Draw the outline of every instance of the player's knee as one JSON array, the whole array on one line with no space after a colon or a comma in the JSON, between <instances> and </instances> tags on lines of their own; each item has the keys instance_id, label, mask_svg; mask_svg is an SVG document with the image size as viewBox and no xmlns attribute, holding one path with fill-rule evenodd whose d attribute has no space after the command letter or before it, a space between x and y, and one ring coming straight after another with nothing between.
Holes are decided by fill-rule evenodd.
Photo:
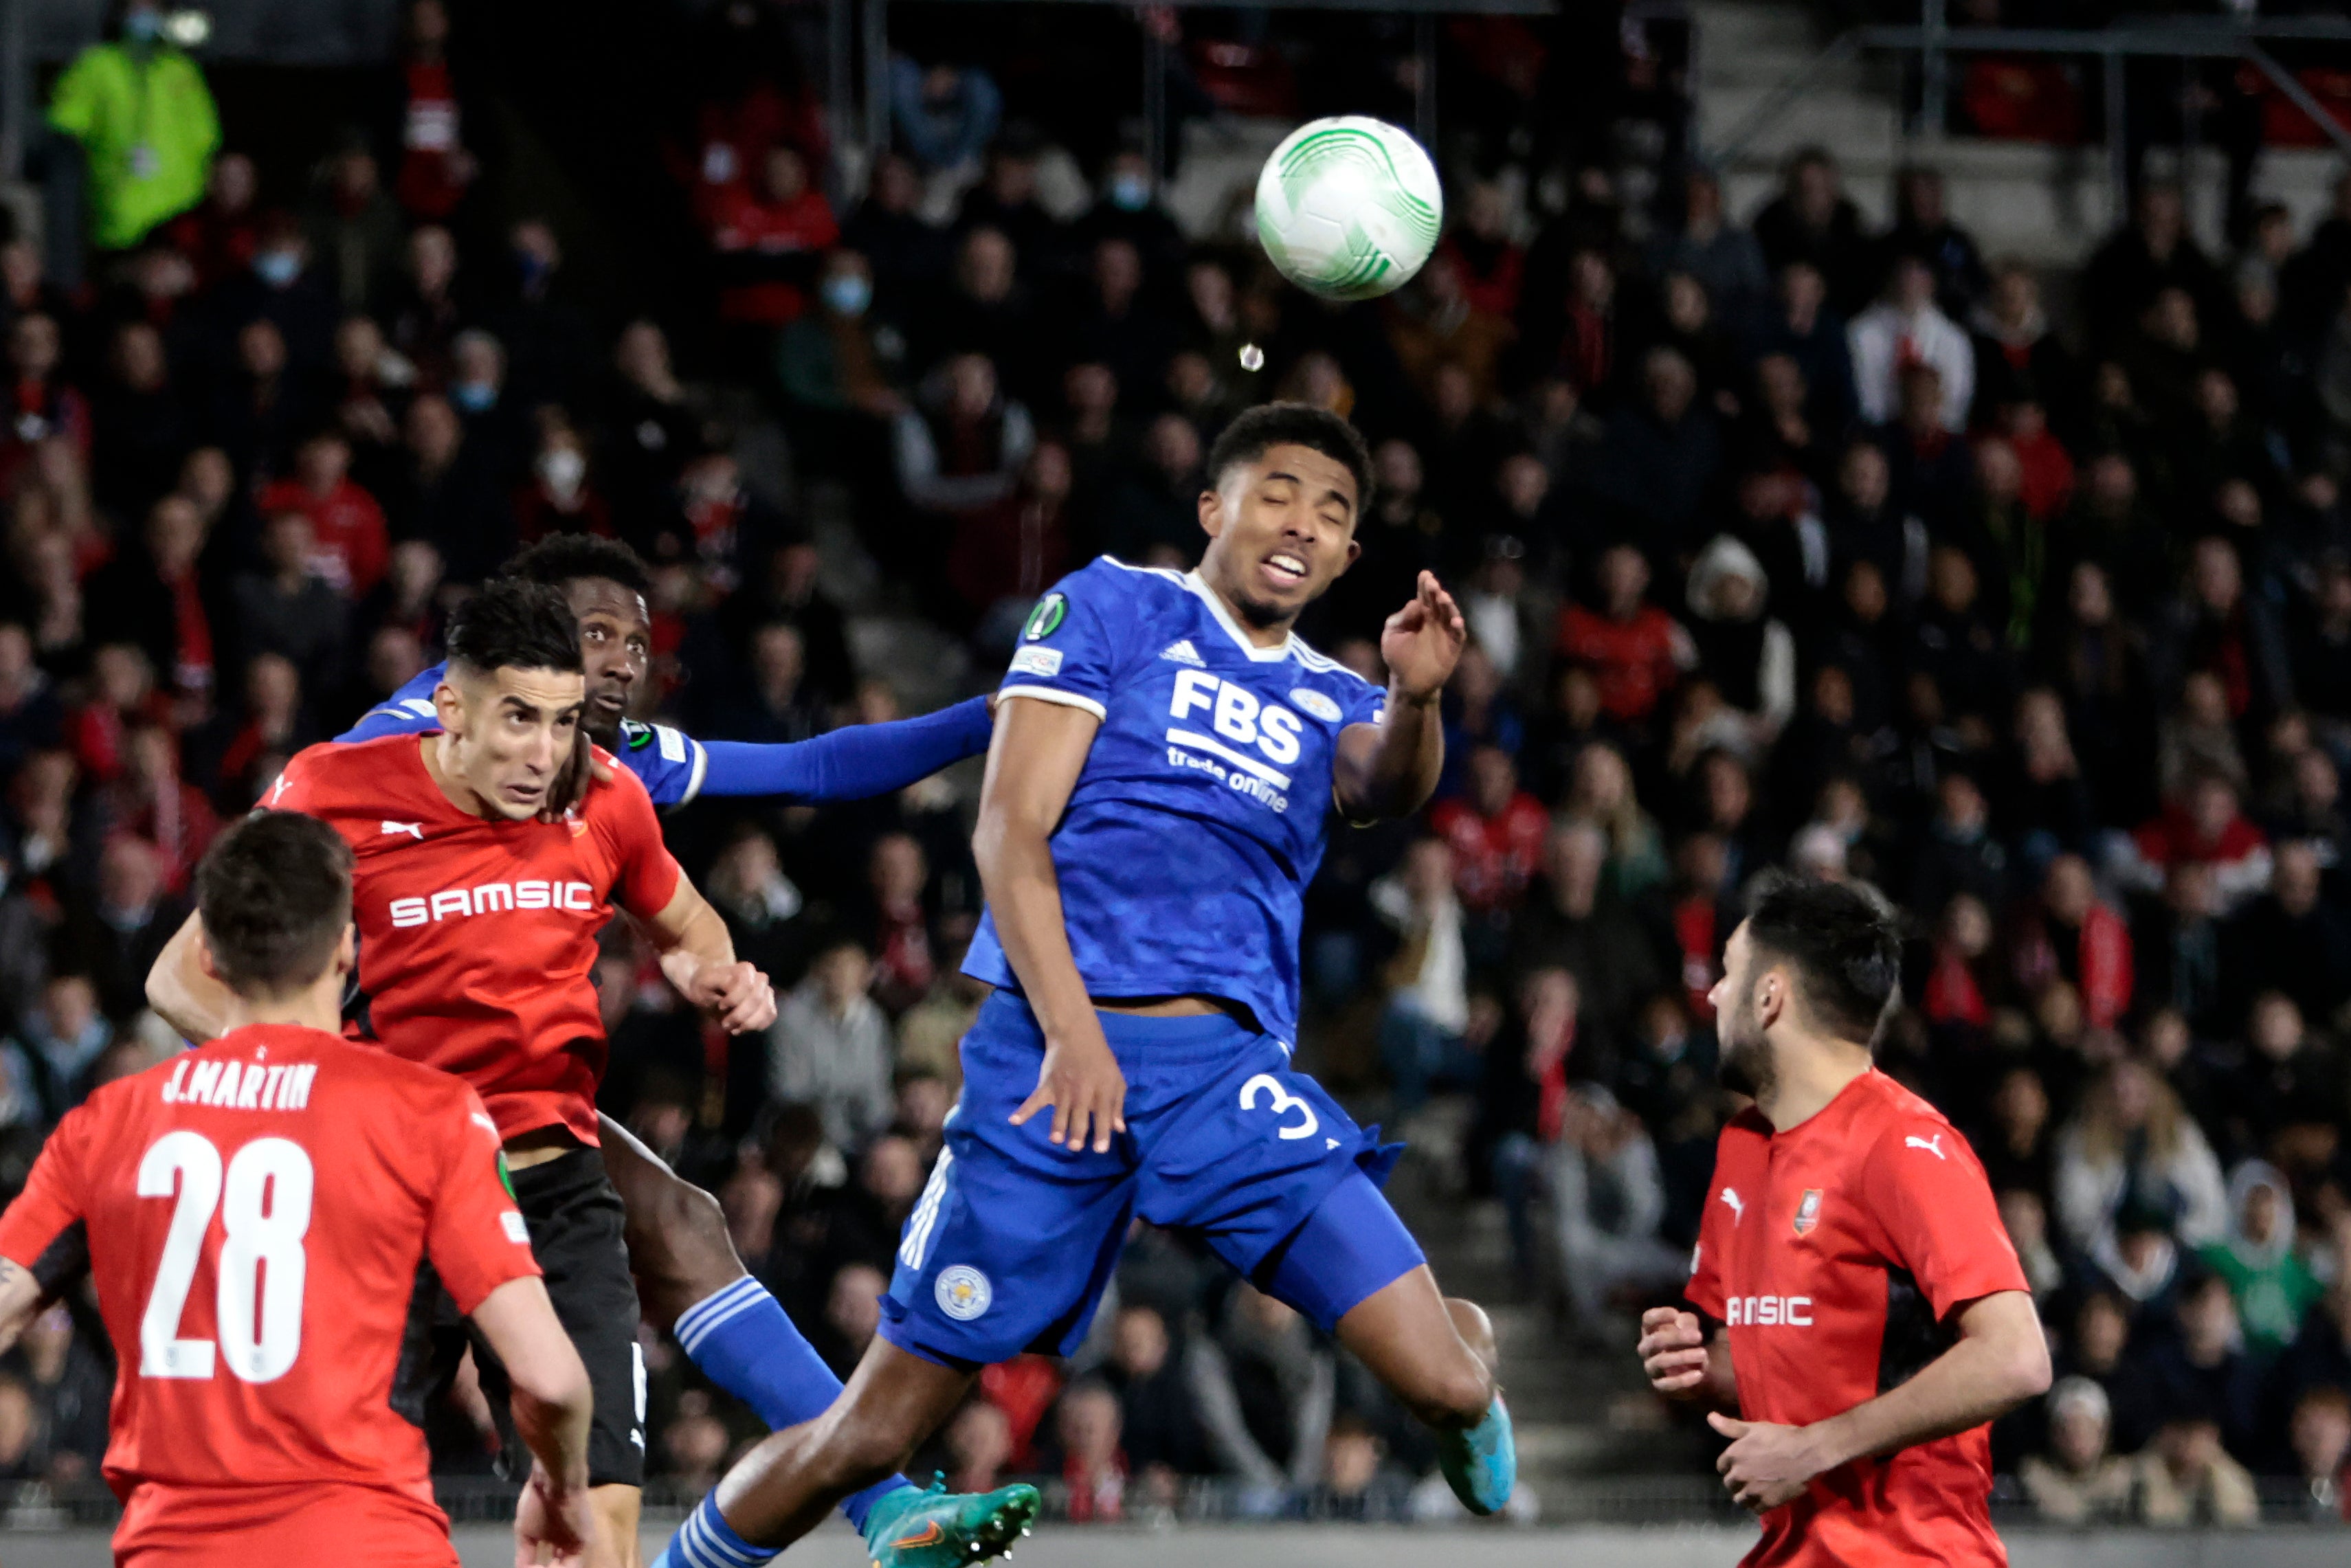
<instances>
[{"instance_id":1,"label":"player's knee","mask_svg":"<svg viewBox=\"0 0 2351 1568\"><path fill-rule=\"evenodd\" d=\"M1490 1318L1478 1303L1460 1298L1446 1298L1445 1306L1457 1332L1463 1342L1485 1366L1491 1368L1498 1364L1498 1353L1495 1335Z\"/></svg>"},{"instance_id":2,"label":"player's knee","mask_svg":"<svg viewBox=\"0 0 2351 1568\"><path fill-rule=\"evenodd\" d=\"M672 1175L641 1197L629 1198L628 1248L647 1316L665 1323L746 1272L734 1250L721 1207L714 1196Z\"/></svg>"}]
</instances>

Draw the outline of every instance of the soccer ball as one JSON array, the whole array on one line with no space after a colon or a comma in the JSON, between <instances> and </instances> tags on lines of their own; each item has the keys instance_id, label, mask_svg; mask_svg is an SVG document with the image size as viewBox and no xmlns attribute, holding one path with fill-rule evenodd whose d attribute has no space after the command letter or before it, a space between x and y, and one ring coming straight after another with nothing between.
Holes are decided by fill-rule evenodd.
<instances>
[{"instance_id":1,"label":"soccer ball","mask_svg":"<svg viewBox=\"0 0 2351 1568\"><path fill-rule=\"evenodd\" d=\"M1407 132L1376 119L1351 116L1317 120L1297 129L1279 145L1262 168L1255 195L1256 234L1269 258L1285 277L1311 293L1332 300L1362 300L1386 294L1410 279L1430 256L1439 235L1443 204L1437 174L1427 154Z\"/></svg>"}]
</instances>

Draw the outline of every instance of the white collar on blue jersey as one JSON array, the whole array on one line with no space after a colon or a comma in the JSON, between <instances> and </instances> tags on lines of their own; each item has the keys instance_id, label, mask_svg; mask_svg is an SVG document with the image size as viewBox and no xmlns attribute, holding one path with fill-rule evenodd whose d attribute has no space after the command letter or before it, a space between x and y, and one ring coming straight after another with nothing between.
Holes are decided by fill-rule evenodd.
<instances>
[{"instance_id":1,"label":"white collar on blue jersey","mask_svg":"<svg viewBox=\"0 0 2351 1568\"><path fill-rule=\"evenodd\" d=\"M1290 658L1299 645L1294 632L1286 636L1283 642L1270 648L1256 645L1212 589L1206 584L1197 570L1184 574L1181 580L1184 586L1201 600L1236 644L1253 661L1263 663L1278 662Z\"/></svg>"}]
</instances>

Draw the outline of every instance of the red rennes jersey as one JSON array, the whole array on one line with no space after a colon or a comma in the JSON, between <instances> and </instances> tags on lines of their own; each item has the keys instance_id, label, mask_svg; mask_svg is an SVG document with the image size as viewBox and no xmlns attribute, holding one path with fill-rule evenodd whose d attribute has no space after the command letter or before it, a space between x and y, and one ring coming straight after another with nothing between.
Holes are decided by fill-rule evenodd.
<instances>
[{"instance_id":1,"label":"red rennes jersey","mask_svg":"<svg viewBox=\"0 0 2351 1568\"><path fill-rule=\"evenodd\" d=\"M1723 1130L1687 1299L1727 1327L1742 1416L1749 1420L1802 1426L1836 1415L1903 1382L1956 1341L1955 1309L1991 1293L2029 1289L1980 1166L1966 1141L1933 1106L1874 1069L1849 1084L1821 1113L1782 1134L1751 1107ZM2007 1555L1991 1524L1988 1426L1881 1457L1859 1460L1813 1479L1805 1495L1763 1517L1763 1537L1745 1564L2005 1564Z\"/></svg>"},{"instance_id":2,"label":"red rennes jersey","mask_svg":"<svg viewBox=\"0 0 2351 1568\"><path fill-rule=\"evenodd\" d=\"M433 1502L423 1434L394 1407L396 1378L419 1262L428 1257L459 1309L470 1312L498 1285L539 1272L499 1168L499 1143L475 1092L460 1081L313 1029L256 1024L97 1091L50 1134L20 1196L0 1219L0 1255L26 1268L69 1225L84 1221L100 1309L120 1364L104 1473L127 1507L117 1550L222 1547L221 1559L251 1568L322 1561L454 1564L445 1520ZM333 1550L308 1559L295 1551L323 1490L341 1527L310 1543ZM377 1535L402 1548L395 1556L356 1550Z\"/></svg>"},{"instance_id":3,"label":"red rennes jersey","mask_svg":"<svg viewBox=\"0 0 2351 1568\"><path fill-rule=\"evenodd\" d=\"M614 777L595 785L575 816L559 823L475 818L451 803L425 768L420 747L437 737L398 735L364 742L313 745L294 758L260 804L309 814L333 825L355 851L354 914L360 935L359 984L368 998L368 1031L393 1053L462 1075L479 1092L504 1137L558 1124L591 1146L598 1141L594 1097L608 1050L592 977L598 935L616 904L642 918L658 915L674 895L683 874L667 851L643 784L600 750Z\"/></svg>"}]
</instances>

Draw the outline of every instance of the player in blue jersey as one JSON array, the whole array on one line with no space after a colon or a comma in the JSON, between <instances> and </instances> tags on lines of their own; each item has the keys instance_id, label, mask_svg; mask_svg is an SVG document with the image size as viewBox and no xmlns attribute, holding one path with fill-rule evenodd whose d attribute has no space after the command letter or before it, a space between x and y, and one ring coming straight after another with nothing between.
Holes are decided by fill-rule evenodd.
<instances>
[{"instance_id":1,"label":"player in blue jersey","mask_svg":"<svg viewBox=\"0 0 2351 1568\"><path fill-rule=\"evenodd\" d=\"M918 719L842 728L805 742L765 745L697 741L667 726L643 724L624 716L647 672L650 641L646 568L625 544L584 535L553 535L520 552L504 572L563 591L579 622L587 682L580 736L609 751L640 777L656 806L682 804L699 795L777 797L799 804L865 799L900 789L987 747L991 699L980 696ZM625 1207L625 1237L643 1312L649 1321L672 1327L681 1345L705 1374L778 1430L810 1418L831 1405L842 1385L736 1254L716 1199L681 1178L616 1120L600 1115L599 1134L606 1168ZM1034 1492L1025 1487L977 1499L915 1492L895 1475L843 1500L843 1511L862 1531L877 1501L887 1499L884 1523L893 1530L910 1517L942 1521L934 1551L901 1552L911 1568L927 1560L971 1563L1000 1548L1033 1511ZM370 712L339 739L352 741L441 728L434 696L446 676L436 664Z\"/></svg>"},{"instance_id":2,"label":"player in blue jersey","mask_svg":"<svg viewBox=\"0 0 2351 1568\"><path fill-rule=\"evenodd\" d=\"M612 753L643 781L656 807L678 806L702 796L773 798L796 805L865 800L893 791L987 748L990 735L989 699L977 696L919 718L839 729L803 742L778 744L701 742L669 726L631 720L625 715L647 672L650 639L645 568L629 546L590 536L558 533L524 550L509 562L504 572L565 591L580 621L589 687L581 736ZM445 664L424 670L364 715L338 739L348 742L439 729L434 693L445 680Z\"/></svg>"},{"instance_id":3,"label":"player in blue jersey","mask_svg":"<svg viewBox=\"0 0 2351 1568\"><path fill-rule=\"evenodd\" d=\"M1474 1304L1447 1299L1378 1186L1394 1156L1292 1063L1301 894L1320 864L1332 808L1355 821L1413 812L1435 788L1443 757L1437 702L1467 636L1461 614L1430 573L1384 630L1384 693L1298 641L1294 619L1351 564L1371 465L1360 436L1335 414L1280 403L1241 414L1215 444L1198 513L1210 541L1196 572L1134 570L1106 558L1063 580L1032 612L1007 675L974 845L988 903L966 971L998 987L961 1045L966 1083L930 1184L905 1225L879 1335L825 1416L768 1438L706 1497L656 1568L749 1568L815 1525L836 1500L898 1467L963 1398L978 1367L1029 1350L1068 1354L1081 1343L1134 1217L1197 1235L1236 1271L1335 1335L1437 1432L1443 1471L1466 1507L1490 1514L1507 1502L1516 1473L1510 1424L1494 1382L1491 1327Z\"/></svg>"}]
</instances>

